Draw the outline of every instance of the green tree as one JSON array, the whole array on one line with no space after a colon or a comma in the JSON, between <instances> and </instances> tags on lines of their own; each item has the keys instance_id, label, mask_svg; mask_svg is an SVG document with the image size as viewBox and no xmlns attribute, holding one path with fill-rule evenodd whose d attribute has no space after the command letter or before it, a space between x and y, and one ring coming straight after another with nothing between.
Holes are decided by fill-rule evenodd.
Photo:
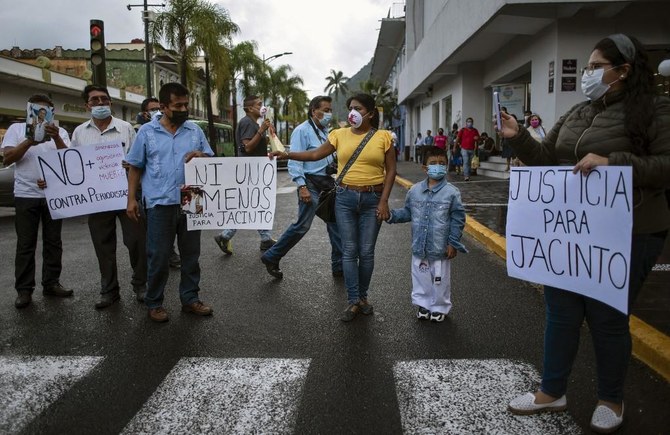
<instances>
[{"instance_id":1,"label":"green tree","mask_svg":"<svg viewBox=\"0 0 670 435\"><path fill-rule=\"evenodd\" d=\"M238 32L239 28L230 18L227 10L206 0L169 0L169 4L166 10L158 14L151 26L152 37L155 42L163 40L173 49L177 52L181 84L186 86L193 81L194 73L193 65L198 55L203 51L208 58L216 81L221 82L225 76L227 68L226 59L226 49L221 49L229 44L232 35Z\"/></svg>"},{"instance_id":2,"label":"green tree","mask_svg":"<svg viewBox=\"0 0 670 435\"><path fill-rule=\"evenodd\" d=\"M372 95L375 99L377 107L383 108L384 118L385 121L390 120L392 116L398 118L397 109L397 94L386 84L380 84L374 80L370 80L362 81L359 85L361 92Z\"/></svg>"},{"instance_id":3,"label":"green tree","mask_svg":"<svg viewBox=\"0 0 670 435\"><path fill-rule=\"evenodd\" d=\"M258 71L262 71L262 61L256 53L256 43L253 41L243 41L231 47L227 51L229 69L229 73L227 82L232 95L232 116L233 130L235 131L237 124L237 103L238 83L244 95L250 95L252 88L252 83L256 80Z\"/></svg>"},{"instance_id":4,"label":"green tree","mask_svg":"<svg viewBox=\"0 0 670 435\"><path fill-rule=\"evenodd\" d=\"M348 87L346 83L349 79L348 77L344 76L342 71L336 71L331 68L331 75L324 79L328 81L327 86L323 90L329 94L334 94L336 100L340 94L345 95L349 91Z\"/></svg>"}]
</instances>

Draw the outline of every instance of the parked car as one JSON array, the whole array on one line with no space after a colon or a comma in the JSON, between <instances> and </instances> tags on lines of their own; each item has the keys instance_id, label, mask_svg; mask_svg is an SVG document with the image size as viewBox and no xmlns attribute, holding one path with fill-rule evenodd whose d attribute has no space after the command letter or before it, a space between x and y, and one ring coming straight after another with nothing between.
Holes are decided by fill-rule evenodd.
<instances>
[{"instance_id":1,"label":"parked car","mask_svg":"<svg viewBox=\"0 0 670 435\"><path fill-rule=\"evenodd\" d=\"M14 207L14 175L15 165L13 164L7 167L0 167L0 207Z\"/></svg>"}]
</instances>

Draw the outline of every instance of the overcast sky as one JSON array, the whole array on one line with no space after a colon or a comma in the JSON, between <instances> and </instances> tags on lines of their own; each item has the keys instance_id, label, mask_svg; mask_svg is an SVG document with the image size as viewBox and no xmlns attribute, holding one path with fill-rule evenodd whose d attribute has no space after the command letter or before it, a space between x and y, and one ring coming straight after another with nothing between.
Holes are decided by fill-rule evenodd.
<instances>
[{"instance_id":1,"label":"overcast sky","mask_svg":"<svg viewBox=\"0 0 670 435\"><path fill-rule=\"evenodd\" d=\"M271 65L289 64L305 82L305 89L310 97L322 94L331 69L340 70L347 76L352 76L367 63L374 53L381 19L386 17L394 0L340 0L329 2L314 0L215 0L228 10L232 19L241 29L235 40L255 40L258 45L258 55L267 57L284 52L294 52L289 56L283 56L272 61ZM144 38L140 8L126 9L127 4L143 4L142 0L42 0L38 2L24 1L13 2L10 9L0 14L0 48L52 48L58 44L66 48L89 48L88 29L90 19L104 20L106 42L130 42L131 38ZM148 4L160 4L160 0L150 0Z\"/></svg>"}]
</instances>

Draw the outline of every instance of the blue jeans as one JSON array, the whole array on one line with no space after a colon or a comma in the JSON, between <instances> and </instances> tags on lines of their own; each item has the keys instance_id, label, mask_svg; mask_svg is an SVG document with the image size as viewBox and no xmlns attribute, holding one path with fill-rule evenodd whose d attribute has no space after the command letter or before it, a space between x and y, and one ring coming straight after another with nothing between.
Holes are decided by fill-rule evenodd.
<instances>
[{"instance_id":1,"label":"blue jeans","mask_svg":"<svg viewBox=\"0 0 670 435\"><path fill-rule=\"evenodd\" d=\"M231 240L235 235L237 231L237 229L225 229L220 233L222 237L228 240ZM261 238L261 242L266 241L272 240L272 237L271 230L257 230Z\"/></svg>"},{"instance_id":2,"label":"blue jeans","mask_svg":"<svg viewBox=\"0 0 670 435\"><path fill-rule=\"evenodd\" d=\"M311 202L308 204L298 199L299 210L297 222L291 224L272 247L263 254L263 258L277 264L304 236L309 230L313 221L318 203L318 192L308 181L308 186L311 196ZM330 239L331 247L331 268L333 272L337 272L342 271L342 253L341 242L337 224L333 223L327 223L327 231Z\"/></svg>"},{"instance_id":3,"label":"blue jeans","mask_svg":"<svg viewBox=\"0 0 670 435\"><path fill-rule=\"evenodd\" d=\"M568 379L579 345L580 329L584 319L588 322L596 355L598 390L598 399L615 403L621 403L623 399L623 387L632 347L629 326L629 316L597 300L572 292L545 286L546 320L543 375L540 389L547 394L557 398L566 394ZM645 280L663 249L664 236L644 234L633 236L632 243L629 288L629 310Z\"/></svg>"},{"instance_id":4,"label":"blue jeans","mask_svg":"<svg viewBox=\"0 0 670 435\"><path fill-rule=\"evenodd\" d=\"M381 194L374 192L360 192L338 187L336 201L336 219L342 242L344 280L349 304L355 304L361 299L366 299L374 267L374 253L377 237L382 224L377 219L376 210Z\"/></svg>"},{"instance_id":5,"label":"blue jeans","mask_svg":"<svg viewBox=\"0 0 670 435\"><path fill-rule=\"evenodd\" d=\"M200 231L187 231L187 225L185 216L181 214L181 207L177 205L162 206L158 205L146 210L147 222L147 262L148 266L147 283L147 292L145 298L146 306L151 309L162 306L164 295L164 291L169 275L169 259L171 255L176 234L181 260L181 276L179 288L180 298L182 305L191 304L198 301L200 274L199 258L200 252Z\"/></svg>"},{"instance_id":6,"label":"blue jeans","mask_svg":"<svg viewBox=\"0 0 670 435\"><path fill-rule=\"evenodd\" d=\"M463 169L464 177L468 178L470 176L471 172L471 164L472 158L474 154L474 150L471 150L461 149L461 153L463 160Z\"/></svg>"}]
</instances>

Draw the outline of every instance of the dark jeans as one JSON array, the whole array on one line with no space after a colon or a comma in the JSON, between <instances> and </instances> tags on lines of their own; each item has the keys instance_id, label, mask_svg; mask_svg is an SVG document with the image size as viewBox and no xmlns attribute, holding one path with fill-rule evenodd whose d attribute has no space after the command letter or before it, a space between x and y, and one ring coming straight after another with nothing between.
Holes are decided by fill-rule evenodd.
<instances>
[{"instance_id":1,"label":"dark jeans","mask_svg":"<svg viewBox=\"0 0 670 435\"><path fill-rule=\"evenodd\" d=\"M122 231L123 243L127 247L133 272L131 283L133 287L145 285L147 280L146 235L146 230L143 215L139 223L131 220L124 211L107 211L89 215L88 220L89 229L99 265L101 280L101 294L119 291L116 253L117 249L116 218L120 220Z\"/></svg>"},{"instance_id":2,"label":"dark jeans","mask_svg":"<svg viewBox=\"0 0 670 435\"><path fill-rule=\"evenodd\" d=\"M541 390L551 396L559 398L566 393L568 378L579 346L580 329L584 319L588 322L596 355L598 390L598 399L616 403L622 403L624 381L631 354L631 340L629 328L629 316L599 301L573 292L545 286L546 320L543 373ZM629 311L645 280L663 249L664 235L633 235L632 242L629 293Z\"/></svg>"},{"instance_id":3,"label":"dark jeans","mask_svg":"<svg viewBox=\"0 0 670 435\"><path fill-rule=\"evenodd\" d=\"M15 260L15 287L17 291L24 290L33 291L35 286L35 256L40 220L42 225L43 257L41 283L43 287L47 288L59 283L62 266L62 242L61 238L62 220L52 220L45 198L25 198L15 197L15 227L17 235L17 244Z\"/></svg>"},{"instance_id":4,"label":"dark jeans","mask_svg":"<svg viewBox=\"0 0 670 435\"><path fill-rule=\"evenodd\" d=\"M267 260L277 263L300 241L309 230L313 221L318 203L319 190L307 179L307 185L312 197L311 203L306 203L298 199L299 211L297 221L289 226L279 239L263 256ZM331 268L333 272L337 272L342 271L342 253L341 242L337 224L333 223L327 223L327 231L330 239L331 247Z\"/></svg>"},{"instance_id":5,"label":"dark jeans","mask_svg":"<svg viewBox=\"0 0 670 435\"><path fill-rule=\"evenodd\" d=\"M148 308L157 308L163 305L164 291L169 275L169 261L176 234L178 248L181 255L181 278L179 288L180 300L183 305L191 304L198 301L200 274L199 258L200 252L200 231L187 231L187 225L185 216L181 214L181 207L177 205L162 206L158 205L146 210L147 222L147 241L146 245L148 270L147 291L145 302Z\"/></svg>"}]
</instances>

